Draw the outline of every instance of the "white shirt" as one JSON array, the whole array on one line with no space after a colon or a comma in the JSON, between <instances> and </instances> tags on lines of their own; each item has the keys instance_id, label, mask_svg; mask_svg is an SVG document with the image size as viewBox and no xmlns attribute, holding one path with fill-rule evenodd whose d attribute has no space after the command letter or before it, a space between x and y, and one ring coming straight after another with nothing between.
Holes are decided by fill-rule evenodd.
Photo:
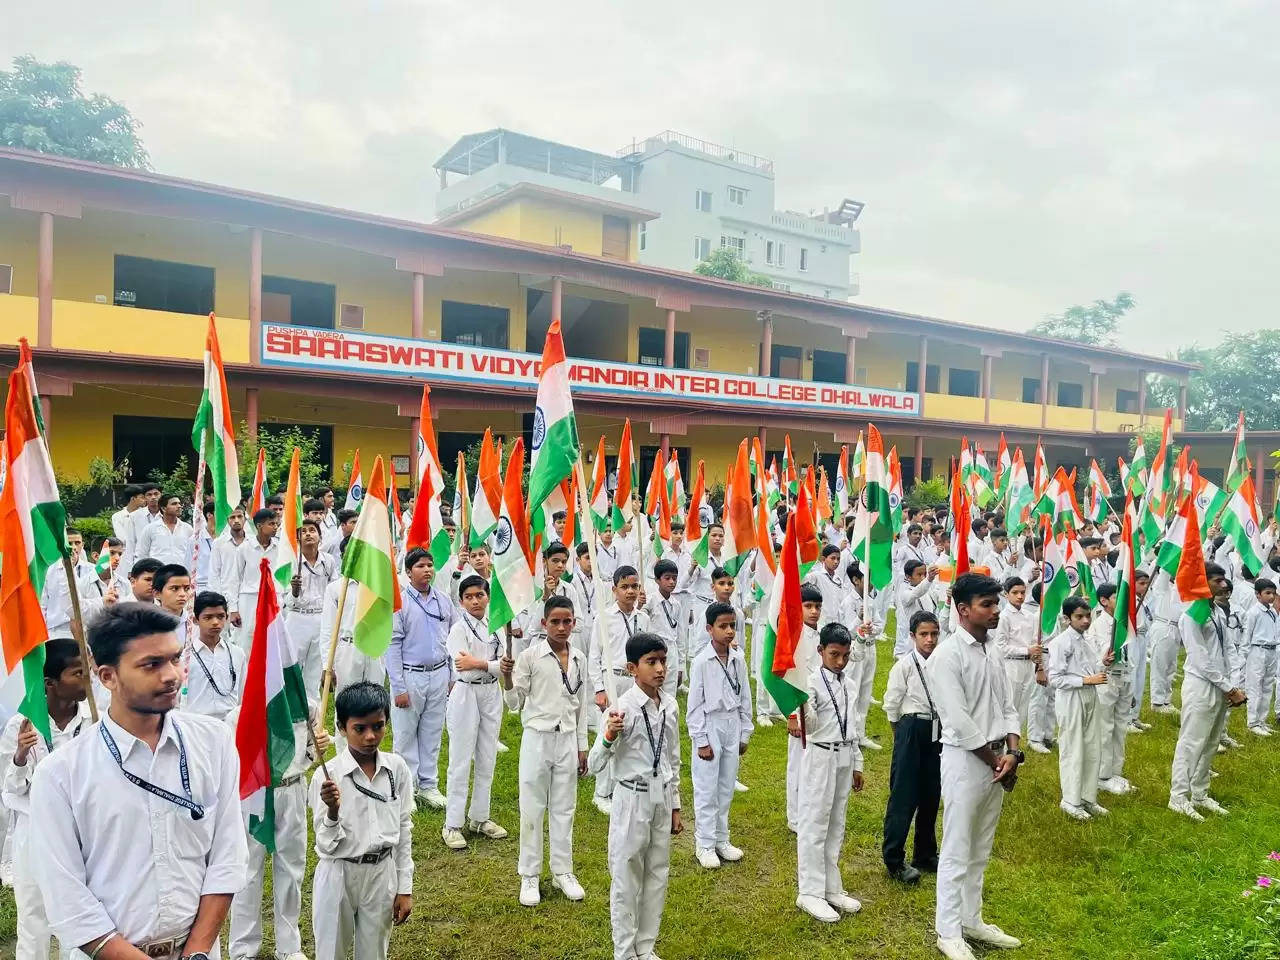
<instances>
[{"instance_id":1,"label":"white shirt","mask_svg":"<svg viewBox=\"0 0 1280 960\"><path fill-rule=\"evenodd\" d=\"M1016 660L1025 661L1030 659L1029 648L1036 645L1039 615L1039 608L1024 602L1022 606L1016 608L1009 604L1000 612L1000 619L995 634L996 643L1001 655L1007 660Z\"/></svg>"},{"instance_id":2,"label":"white shirt","mask_svg":"<svg viewBox=\"0 0 1280 960\"><path fill-rule=\"evenodd\" d=\"M896 614L896 639L901 642L910 636L910 621L912 614L921 611L937 613L937 603L931 595L935 582L926 575L919 584L913 585L905 579L899 581L896 588L895 604Z\"/></svg>"},{"instance_id":3,"label":"white shirt","mask_svg":"<svg viewBox=\"0 0 1280 960\"><path fill-rule=\"evenodd\" d=\"M1055 690L1064 691L1082 688L1085 677L1101 672L1101 661L1092 643L1081 632L1069 627L1052 639L1048 646L1049 656L1047 668L1048 684Z\"/></svg>"},{"instance_id":4,"label":"white shirt","mask_svg":"<svg viewBox=\"0 0 1280 960\"><path fill-rule=\"evenodd\" d=\"M599 574L606 583L612 583L614 572L619 564L618 553L616 542L608 546L598 541L596 547L596 563Z\"/></svg>"},{"instance_id":5,"label":"white shirt","mask_svg":"<svg viewBox=\"0 0 1280 960\"><path fill-rule=\"evenodd\" d=\"M230 587L235 585L231 582L236 549L248 538L243 538L238 542L232 539L228 529L214 541L207 573L207 589L227 596Z\"/></svg>"},{"instance_id":6,"label":"white shirt","mask_svg":"<svg viewBox=\"0 0 1280 960\"><path fill-rule=\"evenodd\" d=\"M296 570L301 576L301 585L299 595L294 597L291 585L285 588L286 605L289 611L312 614L318 614L323 604L326 588L338 575L338 570L332 558L327 554L319 553L314 564L303 557L299 557Z\"/></svg>"},{"instance_id":7,"label":"white shirt","mask_svg":"<svg viewBox=\"0 0 1280 960\"><path fill-rule=\"evenodd\" d=\"M812 568L804 581L815 587L822 595L822 608L819 621L819 629L829 623L839 621L841 604L847 591L847 579L841 574L828 572L823 564L819 563Z\"/></svg>"},{"instance_id":8,"label":"white shirt","mask_svg":"<svg viewBox=\"0 0 1280 960\"><path fill-rule=\"evenodd\" d=\"M808 699L803 705L807 740L812 743L848 743L853 752L853 770L862 771L862 754L858 745L857 726L857 690L848 669L837 675L818 663L810 673L808 680Z\"/></svg>"},{"instance_id":9,"label":"white shirt","mask_svg":"<svg viewBox=\"0 0 1280 960\"><path fill-rule=\"evenodd\" d=\"M505 644L498 634L489 632L487 621L476 619L460 608L457 620L449 630L446 640L447 649L450 659L456 661L458 654L463 652L488 662L488 669L457 671L458 681L476 682L491 678L495 680L500 676L499 661Z\"/></svg>"},{"instance_id":10,"label":"white shirt","mask_svg":"<svg viewBox=\"0 0 1280 960\"><path fill-rule=\"evenodd\" d=\"M894 724L905 714L920 714L929 715L933 713L927 689L921 677L928 660L913 649L897 659L890 671L883 701L883 708L889 721Z\"/></svg>"},{"instance_id":11,"label":"white shirt","mask_svg":"<svg viewBox=\"0 0 1280 960\"><path fill-rule=\"evenodd\" d=\"M117 539L127 543L132 533L133 527L133 516L127 508L122 508L111 515L113 534Z\"/></svg>"},{"instance_id":12,"label":"white shirt","mask_svg":"<svg viewBox=\"0 0 1280 960\"><path fill-rule=\"evenodd\" d=\"M749 676L743 653L738 649L730 647L726 661L721 660L710 642L695 658L691 664L686 714L686 723L693 746L699 748L708 745L707 720L712 715L736 714L739 722L739 743L744 744L749 742L753 726Z\"/></svg>"},{"instance_id":13,"label":"white shirt","mask_svg":"<svg viewBox=\"0 0 1280 960\"><path fill-rule=\"evenodd\" d=\"M134 555L135 559L151 557L165 564L178 564L190 571L192 560L194 537L193 527L185 521L178 519L172 529L162 520L147 524L140 535Z\"/></svg>"},{"instance_id":14,"label":"white shirt","mask_svg":"<svg viewBox=\"0 0 1280 960\"><path fill-rule=\"evenodd\" d=\"M990 634L986 642L979 642L962 625L941 641L927 662L926 676L942 726L942 741L944 745L972 750L1020 732L1020 722L1000 655Z\"/></svg>"},{"instance_id":15,"label":"white shirt","mask_svg":"<svg viewBox=\"0 0 1280 960\"><path fill-rule=\"evenodd\" d=\"M315 770L310 784L309 803L313 810L316 855L322 859L357 857L393 846L397 879L396 894L411 894L414 869L411 844L412 818L415 807L414 783L406 762L397 754L378 751L373 779L367 777L348 749L342 749L327 765L340 791L339 817L330 821L328 809L319 797L325 778L324 769ZM381 799L368 796L359 787L371 792Z\"/></svg>"},{"instance_id":16,"label":"white shirt","mask_svg":"<svg viewBox=\"0 0 1280 960\"><path fill-rule=\"evenodd\" d=\"M1249 610L1245 622L1245 644L1255 646L1273 647L1280 643L1280 624L1275 610L1271 607L1259 603ZM0 758L4 754L0 752Z\"/></svg>"},{"instance_id":17,"label":"white shirt","mask_svg":"<svg viewBox=\"0 0 1280 960\"><path fill-rule=\"evenodd\" d=\"M208 532L207 525L202 524L201 529L194 535L193 562L195 566L194 586L197 593L209 589L208 584L214 544L218 541Z\"/></svg>"},{"instance_id":18,"label":"white shirt","mask_svg":"<svg viewBox=\"0 0 1280 960\"><path fill-rule=\"evenodd\" d=\"M260 562L264 557L273 565L277 550L278 537L272 539L271 543L264 548L255 537L248 537L235 549L229 571L225 572L224 595L228 602L229 612L253 615L256 611L256 600L260 586ZM242 597L248 602L242 604ZM273 577L272 584L277 585ZM276 586L278 596L280 591Z\"/></svg>"},{"instance_id":19,"label":"white shirt","mask_svg":"<svg viewBox=\"0 0 1280 960\"><path fill-rule=\"evenodd\" d=\"M585 656L570 643L567 669L562 669L559 659L547 640L542 639L519 654L512 671L512 690L504 690L504 701L509 709L519 711L524 729L540 732L575 732L578 751L586 751L589 711L594 708L588 697L587 665Z\"/></svg>"},{"instance_id":20,"label":"white shirt","mask_svg":"<svg viewBox=\"0 0 1280 960\"><path fill-rule=\"evenodd\" d=\"M649 620L643 611L635 610L629 614L623 613L615 602L603 612L605 634L609 642L611 670L618 676L626 675L626 643L634 634L651 630ZM590 679L596 693L605 691L604 674L605 667L603 652L596 632L592 633L588 667Z\"/></svg>"},{"instance_id":21,"label":"white shirt","mask_svg":"<svg viewBox=\"0 0 1280 960\"><path fill-rule=\"evenodd\" d=\"M187 647L185 652L188 663L187 692L183 709L187 712L200 714L222 719L240 703L244 692L247 670L247 652L239 645L222 638L212 649L197 637Z\"/></svg>"},{"instance_id":22,"label":"white shirt","mask_svg":"<svg viewBox=\"0 0 1280 960\"><path fill-rule=\"evenodd\" d=\"M319 636L327 641L333 634L334 625L336 620L343 580L339 579L330 583L326 588L322 607ZM348 590L347 602L343 606L343 616L339 634L339 638L351 638L353 634L355 615L354 590L358 584L353 580Z\"/></svg>"},{"instance_id":23,"label":"white shirt","mask_svg":"<svg viewBox=\"0 0 1280 960\"><path fill-rule=\"evenodd\" d=\"M623 727L613 742L606 740L603 733L596 738L588 757L588 768L597 775L610 764L614 782L626 781L648 784L647 797L657 807L669 803L671 810L680 810L679 780L680 766L680 741L678 727L678 705L674 699L660 691L655 702L637 684L621 694L614 709L622 714Z\"/></svg>"},{"instance_id":24,"label":"white shirt","mask_svg":"<svg viewBox=\"0 0 1280 960\"><path fill-rule=\"evenodd\" d=\"M247 879L247 846L239 796L239 760L230 731L221 723L210 718L170 711L165 717L155 753L107 717L49 756L36 770L31 789L31 808L41 811L41 829L30 832L29 849L53 934L65 944L82 945L115 931L132 944L186 934L194 921L202 894L237 894ZM186 809L143 790L125 779L99 731L105 727L116 743L125 769L146 782L183 797L179 757L185 751L192 800L204 807L204 817L194 821Z\"/></svg>"},{"instance_id":25,"label":"white shirt","mask_svg":"<svg viewBox=\"0 0 1280 960\"><path fill-rule=\"evenodd\" d=\"M1225 614L1215 605L1210 619L1202 626L1184 612L1179 619L1178 628L1186 653L1183 672L1187 676L1193 676L1216 687L1225 694L1233 688L1230 654L1227 648Z\"/></svg>"},{"instance_id":26,"label":"white shirt","mask_svg":"<svg viewBox=\"0 0 1280 960\"><path fill-rule=\"evenodd\" d=\"M23 829L30 811L30 785L36 765L51 753L43 738L38 736L36 743L28 753L26 763L19 767L11 761L17 749L18 734L25 717L17 714L9 718L0 737L0 763L5 767L0 793L0 806L14 814L14 830ZM54 750L65 745L90 726L87 702L83 701L79 704L77 715L62 729L50 717L50 726Z\"/></svg>"}]
</instances>

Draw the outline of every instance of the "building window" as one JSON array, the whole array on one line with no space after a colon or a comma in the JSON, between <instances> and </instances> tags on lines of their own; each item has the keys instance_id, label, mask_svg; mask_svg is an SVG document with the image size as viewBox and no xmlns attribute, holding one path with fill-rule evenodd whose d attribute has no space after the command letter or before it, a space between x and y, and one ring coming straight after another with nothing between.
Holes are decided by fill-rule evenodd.
<instances>
[{"instance_id":1,"label":"building window","mask_svg":"<svg viewBox=\"0 0 1280 960\"><path fill-rule=\"evenodd\" d=\"M765 259L767 264L773 265L775 261L775 242L771 240L767 240L765 243Z\"/></svg>"},{"instance_id":2,"label":"building window","mask_svg":"<svg viewBox=\"0 0 1280 960\"><path fill-rule=\"evenodd\" d=\"M980 371L955 368L949 368L948 377L948 394L955 396L976 397L980 396Z\"/></svg>"},{"instance_id":3,"label":"building window","mask_svg":"<svg viewBox=\"0 0 1280 960\"><path fill-rule=\"evenodd\" d=\"M1139 395L1137 391L1124 389L1116 389L1115 411L1119 413L1132 414L1139 413L1138 405Z\"/></svg>"},{"instance_id":4,"label":"building window","mask_svg":"<svg viewBox=\"0 0 1280 960\"><path fill-rule=\"evenodd\" d=\"M786 252L785 243L779 241L765 240L765 256L767 264L785 268L785 256Z\"/></svg>"},{"instance_id":5,"label":"building window","mask_svg":"<svg viewBox=\"0 0 1280 960\"><path fill-rule=\"evenodd\" d=\"M650 366L665 366L665 329L642 327L638 331L638 364ZM684 369L688 369L689 348L690 338L687 332L676 331L674 341L674 367Z\"/></svg>"},{"instance_id":6,"label":"building window","mask_svg":"<svg viewBox=\"0 0 1280 960\"><path fill-rule=\"evenodd\" d=\"M699 263L706 259L710 256L711 248L711 243L709 238L694 236L694 255L695 263ZM722 238L721 246L725 245Z\"/></svg>"},{"instance_id":7,"label":"building window","mask_svg":"<svg viewBox=\"0 0 1280 960\"><path fill-rule=\"evenodd\" d=\"M13 269L11 265L5 264L0 264L0 294L12 294L12 285Z\"/></svg>"},{"instance_id":8,"label":"building window","mask_svg":"<svg viewBox=\"0 0 1280 960\"><path fill-rule=\"evenodd\" d=\"M909 392L919 392L919 365L917 361L907 361L906 368L904 389ZM925 388L925 393L940 393L940 367L936 364L928 364L926 369Z\"/></svg>"},{"instance_id":9,"label":"building window","mask_svg":"<svg viewBox=\"0 0 1280 960\"><path fill-rule=\"evenodd\" d=\"M669 445L668 459L675 459L680 467L681 476L684 480L686 492L690 491L692 482L690 468L690 448ZM659 447L642 445L638 452L641 474L646 477L652 469ZM610 472L614 472L615 464L611 458L607 458ZM647 492L641 491L642 496Z\"/></svg>"},{"instance_id":10,"label":"building window","mask_svg":"<svg viewBox=\"0 0 1280 960\"><path fill-rule=\"evenodd\" d=\"M720 239L720 246L734 251L739 257L743 257L745 252L745 238L741 237L722 235Z\"/></svg>"},{"instance_id":11,"label":"building window","mask_svg":"<svg viewBox=\"0 0 1280 960\"><path fill-rule=\"evenodd\" d=\"M500 349L508 348L509 309L503 308L445 300L441 303L442 335L441 339L445 342Z\"/></svg>"},{"instance_id":12,"label":"building window","mask_svg":"<svg viewBox=\"0 0 1280 960\"><path fill-rule=\"evenodd\" d=\"M640 251L645 251L647 247L647 222L641 220L638 225L638 247Z\"/></svg>"},{"instance_id":13,"label":"building window","mask_svg":"<svg viewBox=\"0 0 1280 960\"><path fill-rule=\"evenodd\" d=\"M335 285L275 276L264 275L262 279L262 318L264 322L330 329L335 328Z\"/></svg>"},{"instance_id":14,"label":"building window","mask_svg":"<svg viewBox=\"0 0 1280 960\"><path fill-rule=\"evenodd\" d=\"M776 265L780 267L785 267L786 263L786 248L785 243L779 242L777 245L777 261Z\"/></svg>"},{"instance_id":15,"label":"building window","mask_svg":"<svg viewBox=\"0 0 1280 960\"><path fill-rule=\"evenodd\" d=\"M1057 406L1064 407L1079 408L1083 407L1083 385L1078 383L1059 382L1057 386Z\"/></svg>"},{"instance_id":16,"label":"building window","mask_svg":"<svg viewBox=\"0 0 1280 960\"><path fill-rule=\"evenodd\" d=\"M799 251L799 271L808 271L808 249L802 247Z\"/></svg>"},{"instance_id":17,"label":"building window","mask_svg":"<svg viewBox=\"0 0 1280 960\"><path fill-rule=\"evenodd\" d=\"M206 315L214 311L215 272L213 268L116 254L114 272L114 294L113 301L115 305L196 315Z\"/></svg>"},{"instance_id":18,"label":"building window","mask_svg":"<svg viewBox=\"0 0 1280 960\"><path fill-rule=\"evenodd\" d=\"M712 206L712 195L710 191L699 189L695 191L695 208L703 212L711 212Z\"/></svg>"},{"instance_id":19,"label":"building window","mask_svg":"<svg viewBox=\"0 0 1280 960\"><path fill-rule=\"evenodd\" d=\"M772 281L771 288L784 292L791 292L791 287L789 283L777 281Z\"/></svg>"},{"instance_id":20,"label":"building window","mask_svg":"<svg viewBox=\"0 0 1280 960\"><path fill-rule=\"evenodd\" d=\"M814 349L813 354L813 365L812 380L816 382L845 383L846 354L842 352Z\"/></svg>"},{"instance_id":21,"label":"building window","mask_svg":"<svg viewBox=\"0 0 1280 960\"><path fill-rule=\"evenodd\" d=\"M770 376L791 379L800 379L802 374L802 352L801 347L773 344L771 350L771 365Z\"/></svg>"},{"instance_id":22,"label":"building window","mask_svg":"<svg viewBox=\"0 0 1280 960\"><path fill-rule=\"evenodd\" d=\"M727 191L728 193L728 203L736 205L744 205L747 192L745 188L733 186L729 186Z\"/></svg>"},{"instance_id":23,"label":"building window","mask_svg":"<svg viewBox=\"0 0 1280 960\"><path fill-rule=\"evenodd\" d=\"M1041 403L1041 380L1037 377L1024 377L1022 383L1022 402L1025 403L1037 404Z\"/></svg>"}]
</instances>

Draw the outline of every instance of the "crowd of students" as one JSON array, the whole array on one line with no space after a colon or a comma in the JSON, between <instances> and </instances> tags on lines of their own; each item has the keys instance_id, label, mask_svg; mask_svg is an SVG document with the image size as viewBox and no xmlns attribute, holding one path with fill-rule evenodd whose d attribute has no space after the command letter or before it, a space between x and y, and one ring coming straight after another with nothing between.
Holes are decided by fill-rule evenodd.
<instances>
[{"instance_id":1,"label":"crowd of students","mask_svg":"<svg viewBox=\"0 0 1280 960\"><path fill-rule=\"evenodd\" d=\"M946 512L907 509L889 590L869 590L845 529L829 525L819 559L802 584L803 646L819 651L801 708L785 719L764 689L761 648L769 604L752 596L749 563L734 576L721 563L723 528L710 524L707 562L696 562L677 521L663 557L643 563L634 535L602 533L596 553L561 543L563 516L541 558L543 596L500 635L487 626L492 567L489 547L458 551L443 570L420 548L399 557L402 598L385 658L368 658L353 644L354 604L340 608L341 559L356 518L322 488L304 503L297 570L278 598L309 697L314 740L271 793L270 823L242 811L234 740L257 614L260 560L274 558L284 502L276 497L250 516L237 509L220 535L208 507L198 531L181 519L183 501L150 486L133 488L97 558L86 559L82 537L67 531L92 661L85 664L71 633L70 585L54 572L41 599L49 631L44 673L52 738L47 743L22 715L9 719L0 738L3 807L9 812L3 871L18 900L18 960L46 960L51 938L93 960L218 956L218 934L229 914L231 960L259 956L265 859L271 855L275 949L278 960L306 960L298 927L305 876L308 809L318 863L311 881L315 958L385 958L392 926L412 912L414 809L441 810L440 842L453 851L509 836L491 816L491 793L504 708L520 715L518 903L535 908L543 893L545 823L551 888L574 902L588 895L574 873L573 835L578 777L594 776L594 806L609 818L610 915L616 958L655 960L674 835L685 829L679 786L683 755L690 767L694 861L710 871L749 855L731 841L731 811L754 728L787 724L786 824L797 836L797 908L825 923L861 909L842 882L840 864L850 793L863 789L863 752L883 749L865 725L878 703L894 730L881 858L891 878L908 885L937 872L937 948L952 960L973 957L966 941L1007 949L1019 942L982 918L982 879L1005 794L1016 785L1023 739L1039 754L1058 750L1063 813L1078 821L1106 815L1098 793L1126 794L1137 788L1123 775L1126 736L1150 729L1140 718L1148 672L1152 710L1170 713L1179 646L1187 651L1169 808L1194 819L1227 812L1208 795L1213 753L1239 744L1227 734L1227 708L1247 701L1250 734L1270 737L1280 639L1275 582L1244 568L1222 540L1206 568L1216 607L1205 626L1183 614L1167 574L1137 576L1138 630L1117 656L1112 648L1118 527L1082 528L1098 603L1070 596L1053 631L1040 630L1042 542L1007 535L998 512L974 519L967 551L982 572L949 577ZM317 705L334 625L339 639L333 669L336 754L316 768L331 743ZM894 662L880 700L874 699L878 642L892 639ZM88 723L86 671L102 721ZM451 747L442 792L439 757L445 730ZM882 636L891 610L897 629Z\"/></svg>"}]
</instances>

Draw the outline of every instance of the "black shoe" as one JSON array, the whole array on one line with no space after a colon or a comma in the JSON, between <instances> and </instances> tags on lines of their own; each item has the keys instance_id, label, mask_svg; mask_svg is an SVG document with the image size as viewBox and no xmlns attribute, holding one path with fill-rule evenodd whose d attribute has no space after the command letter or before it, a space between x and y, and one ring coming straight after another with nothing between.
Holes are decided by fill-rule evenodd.
<instances>
[{"instance_id":1,"label":"black shoe","mask_svg":"<svg viewBox=\"0 0 1280 960\"><path fill-rule=\"evenodd\" d=\"M891 878L905 884L917 884L921 878L921 871L910 865L903 865L895 869L889 869L889 874Z\"/></svg>"},{"instance_id":2,"label":"black shoe","mask_svg":"<svg viewBox=\"0 0 1280 960\"><path fill-rule=\"evenodd\" d=\"M937 873L938 867L938 857L933 857L926 861L913 863L912 866L922 872Z\"/></svg>"}]
</instances>

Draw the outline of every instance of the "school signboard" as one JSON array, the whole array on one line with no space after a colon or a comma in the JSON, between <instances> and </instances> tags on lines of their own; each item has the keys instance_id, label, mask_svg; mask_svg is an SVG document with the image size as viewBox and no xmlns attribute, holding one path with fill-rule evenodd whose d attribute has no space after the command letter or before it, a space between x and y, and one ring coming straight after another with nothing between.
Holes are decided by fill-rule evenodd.
<instances>
[{"instance_id":1,"label":"school signboard","mask_svg":"<svg viewBox=\"0 0 1280 960\"><path fill-rule=\"evenodd\" d=\"M536 390L540 363L539 355L449 343L416 340L357 332L263 323L261 353L263 365L359 375L406 377L462 387L527 387L531 393ZM570 357L570 377L576 394L648 402L678 399L702 405L742 409L764 407L802 412L919 417L919 397L917 393L862 386L769 378L722 372L667 368Z\"/></svg>"}]
</instances>

